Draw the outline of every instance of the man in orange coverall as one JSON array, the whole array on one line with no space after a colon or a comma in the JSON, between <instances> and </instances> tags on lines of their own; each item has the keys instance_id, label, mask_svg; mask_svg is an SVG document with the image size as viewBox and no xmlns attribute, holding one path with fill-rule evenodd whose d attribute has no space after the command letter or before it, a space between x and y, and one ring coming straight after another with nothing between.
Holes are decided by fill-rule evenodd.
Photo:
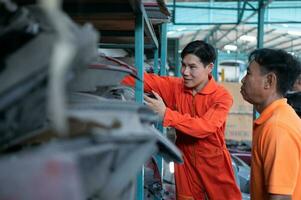
<instances>
[{"instance_id":1,"label":"man in orange coverall","mask_svg":"<svg viewBox=\"0 0 301 200\"><path fill-rule=\"evenodd\" d=\"M211 74L216 56L215 49L210 45L202 41L195 41L188 44L183 50L181 54L182 60L182 66L181 70L182 78L172 77L162 77L152 74L144 73L144 90L147 92L153 92L156 98L145 97L146 104L149 106L163 118L163 125L176 128L177 135L176 144L183 154L184 164L175 165L175 175L177 200L201 200L205 199L216 200L241 200L241 194L236 184L232 167L230 155L226 148L224 136L226 118L233 101L231 95L221 86L216 83ZM124 84L134 86L134 79L130 77L126 77L123 81Z\"/></svg>"}]
</instances>

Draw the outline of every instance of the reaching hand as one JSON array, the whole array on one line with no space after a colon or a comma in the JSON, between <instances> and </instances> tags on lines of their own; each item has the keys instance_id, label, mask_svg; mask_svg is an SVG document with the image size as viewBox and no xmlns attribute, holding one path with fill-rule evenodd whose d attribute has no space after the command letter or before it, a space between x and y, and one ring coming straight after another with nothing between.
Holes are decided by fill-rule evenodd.
<instances>
[{"instance_id":1,"label":"reaching hand","mask_svg":"<svg viewBox=\"0 0 301 200\"><path fill-rule=\"evenodd\" d=\"M151 98L145 95L144 96L145 102L147 106L148 106L156 113L161 117L163 118L166 110L166 108L165 104L163 100L158 93L157 93L153 91L152 92L156 98Z\"/></svg>"}]
</instances>

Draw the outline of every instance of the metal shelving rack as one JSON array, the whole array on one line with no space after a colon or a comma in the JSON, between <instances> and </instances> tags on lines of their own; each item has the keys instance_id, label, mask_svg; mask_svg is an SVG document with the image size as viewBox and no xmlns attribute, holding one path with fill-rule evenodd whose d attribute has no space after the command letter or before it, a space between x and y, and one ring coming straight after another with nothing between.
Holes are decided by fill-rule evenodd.
<instances>
[{"instance_id":1,"label":"metal shelving rack","mask_svg":"<svg viewBox=\"0 0 301 200\"><path fill-rule=\"evenodd\" d=\"M169 20L168 11L162 4L164 4L162 0L155 0L152 2L147 2L145 7L142 0L80 0L76 1L72 0L64 0L62 6L64 11L69 14L74 21L81 24L89 22L100 32L99 48L121 48L134 49L135 53L135 66L137 70L137 76L142 81L137 81L135 87L135 96L136 102L143 103L143 89L144 55L145 49L151 49L154 55L154 72L158 74L158 65L159 55L161 60L160 71L161 76L166 74L165 68L167 57L167 30L166 23ZM144 192L143 168L137 178L137 192L136 199L140 200L144 199ZM15 0L21 6L35 3L35 0ZM162 161L159 161L159 168L162 169ZM148 14L152 14L153 19L149 19ZM161 7L156 9L156 5ZM161 41L157 41L159 37ZM159 19L155 17L160 16Z\"/></svg>"},{"instance_id":2,"label":"metal shelving rack","mask_svg":"<svg viewBox=\"0 0 301 200\"><path fill-rule=\"evenodd\" d=\"M165 67L167 58L167 32L166 19L160 20L150 20L147 12L149 7L145 8L143 2L139 0L84 0L79 2L75 2L71 0L65 0L63 6L64 10L71 15L74 20L80 23L91 22L95 28L99 30L101 37L99 47L104 48L123 48L134 49L135 53L135 66L137 70L137 76L142 81L136 81L135 90L135 96L136 102L143 103L143 91L144 53L145 49L151 49L154 54L154 72L158 74L158 68L159 52L161 61L160 70L160 75L166 75ZM144 199L144 173L143 167L137 178L137 192L136 199L140 200ZM163 162L160 158L158 164L162 175L162 170ZM153 25L158 29L154 30ZM159 43L157 38L161 38Z\"/></svg>"}]
</instances>

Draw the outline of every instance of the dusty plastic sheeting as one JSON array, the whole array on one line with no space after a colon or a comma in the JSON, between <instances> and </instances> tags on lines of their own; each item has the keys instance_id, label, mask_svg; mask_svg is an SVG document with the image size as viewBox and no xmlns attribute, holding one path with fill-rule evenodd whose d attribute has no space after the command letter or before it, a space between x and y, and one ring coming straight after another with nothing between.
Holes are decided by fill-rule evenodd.
<instances>
[{"instance_id":1,"label":"dusty plastic sheeting","mask_svg":"<svg viewBox=\"0 0 301 200\"><path fill-rule=\"evenodd\" d=\"M124 102L116 100L107 100L101 101L92 95L88 97L84 95L80 97L80 94L77 94L77 102L71 100L69 109L68 110L68 116L71 118L78 119L82 123L91 124L92 121L94 125L95 124L100 124L103 126L98 128L100 133L102 129L107 137L111 134L126 135L127 137L131 136L140 135L150 135L156 139L160 154L167 160L173 160L177 162L182 162L182 158L181 153L175 145L166 138L156 129L151 127L151 123L158 122L158 116L150 109L146 106L138 104L134 102ZM91 103L91 99L95 99L95 103ZM110 134L104 131L110 129ZM89 104L84 102L89 100ZM100 137L100 135L98 134L95 136ZM72 124L71 127L72 130Z\"/></svg>"},{"instance_id":2,"label":"dusty plastic sheeting","mask_svg":"<svg viewBox=\"0 0 301 200\"><path fill-rule=\"evenodd\" d=\"M135 186L134 181L138 172L143 164L152 154L156 152L155 140L152 136L136 137L131 137L126 140L120 139L118 135L111 135L110 139L106 138L106 142L101 142L100 138L96 140L89 138L83 138L74 140L55 142L44 145L42 147L3 158L0 161L0 181L5 183L0 189L0 199L20 199L29 200L52 199L60 200L71 199L79 200L91 197L97 197L100 199L129 199L132 194L129 188Z\"/></svg>"}]
</instances>

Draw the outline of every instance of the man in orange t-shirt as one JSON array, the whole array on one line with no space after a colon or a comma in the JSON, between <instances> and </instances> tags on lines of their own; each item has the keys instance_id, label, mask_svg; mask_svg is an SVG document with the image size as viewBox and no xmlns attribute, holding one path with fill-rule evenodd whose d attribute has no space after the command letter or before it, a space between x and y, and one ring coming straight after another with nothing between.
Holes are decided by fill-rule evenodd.
<instances>
[{"instance_id":1,"label":"man in orange t-shirt","mask_svg":"<svg viewBox=\"0 0 301 200\"><path fill-rule=\"evenodd\" d=\"M181 54L182 60L182 66L181 70L182 78L172 77L162 77L152 74L144 73L144 90L147 92L153 92L156 98L145 97L146 103L163 118L163 126L175 127L177 135L176 144L183 154L184 164L175 164L175 176L177 200L241 200L241 194L236 184L232 167L230 155L226 148L224 135L226 119L233 102L231 95L221 86L216 83L211 75L214 61L216 56L215 49L210 45L202 41L195 41L188 44L183 50ZM128 85L134 85L134 80L127 76L122 82Z\"/></svg>"},{"instance_id":2,"label":"man in orange t-shirt","mask_svg":"<svg viewBox=\"0 0 301 200\"><path fill-rule=\"evenodd\" d=\"M242 80L241 93L244 99L254 105L255 109L260 113L260 117L255 120L253 128L252 154L251 173L251 199L256 200L301 200L301 120L291 107L287 104L287 100L283 97L292 86L301 70L300 62L294 57L283 50L263 49L259 49L252 52L249 57L249 65L246 76Z\"/></svg>"}]
</instances>

